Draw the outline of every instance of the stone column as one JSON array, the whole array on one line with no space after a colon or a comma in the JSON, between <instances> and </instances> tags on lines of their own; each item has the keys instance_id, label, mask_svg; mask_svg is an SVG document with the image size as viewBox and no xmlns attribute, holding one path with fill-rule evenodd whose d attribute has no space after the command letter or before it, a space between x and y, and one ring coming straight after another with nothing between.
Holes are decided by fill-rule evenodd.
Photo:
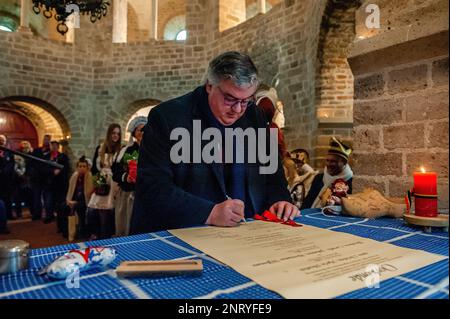
<instances>
[{"instance_id":1,"label":"stone column","mask_svg":"<svg viewBox=\"0 0 450 319\"><path fill-rule=\"evenodd\" d=\"M156 40L158 37L158 0L152 0L151 17L151 38Z\"/></svg>"},{"instance_id":2,"label":"stone column","mask_svg":"<svg viewBox=\"0 0 450 319\"><path fill-rule=\"evenodd\" d=\"M113 43L127 43L127 26L128 0L114 0L113 7Z\"/></svg>"},{"instance_id":3,"label":"stone column","mask_svg":"<svg viewBox=\"0 0 450 319\"><path fill-rule=\"evenodd\" d=\"M21 0L20 15L20 25L18 29L19 32L22 32L32 34L31 30L29 26L29 21L28 16L31 10L31 4L32 2L28 0Z\"/></svg>"},{"instance_id":4,"label":"stone column","mask_svg":"<svg viewBox=\"0 0 450 319\"><path fill-rule=\"evenodd\" d=\"M74 13L67 17L66 24L68 27L68 32L65 34L67 43L74 43L75 39L75 29L76 25L75 21L76 17L75 18L75 13Z\"/></svg>"},{"instance_id":5,"label":"stone column","mask_svg":"<svg viewBox=\"0 0 450 319\"><path fill-rule=\"evenodd\" d=\"M266 12L266 0L257 0L258 10L258 14L265 14Z\"/></svg>"}]
</instances>

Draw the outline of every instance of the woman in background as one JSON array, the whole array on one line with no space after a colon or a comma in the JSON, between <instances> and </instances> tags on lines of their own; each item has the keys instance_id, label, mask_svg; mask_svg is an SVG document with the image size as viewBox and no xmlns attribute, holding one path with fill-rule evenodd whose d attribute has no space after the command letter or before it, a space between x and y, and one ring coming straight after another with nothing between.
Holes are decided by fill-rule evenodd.
<instances>
[{"instance_id":1,"label":"woman in background","mask_svg":"<svg viewBox=\"0 0 450 319\"><path fill-rule=\"evenodd\" d=\"M117 190L117 185L112 178L112 167L115 157L121 148L121 128L119 124L113 123L108 128L105 140L96 149L91 171L94 176L94 192L88 204L88 226L91 236L90 240L109 238L115 233L114 202L115 194Z\"/></svg>"},{"instance_id":2,"label":"woman in background","mask_svg":"<svg viewBox=\"0 0 450 319\"><path fill-rule=\"evenodd\" d=\"M130 221L134 200L134 194L136 179L136 170L140 144L143 136L143 128L147 122L147 118L143 116L139 116L132 120L129 125L127 131L131 133L130 141L121 151L117 157L113 166L113 180L118 183L119 189L120 189L117 197L115 214L116 226L116 236L127 236L129 232Z\"/></svg>"},{"instance_id":3,"label":"woman in background","mask_svg":"<svg viewBox=\"0 0 450 319\"><path fill-rule=\"evenodd\" d=\"M14 186L13 203L15 204L16 218L22 218L22 202L25 202L26 206L31 210L33 206L33 197L30 179L30 175L32 167L29 159L23 157L19 155L14 155L15 165L15 181ZM19 151L23 153L31 155L33 151L33 149L30 142L24 140L20 142L19 147Z\"/></svg>"}]
</instances>

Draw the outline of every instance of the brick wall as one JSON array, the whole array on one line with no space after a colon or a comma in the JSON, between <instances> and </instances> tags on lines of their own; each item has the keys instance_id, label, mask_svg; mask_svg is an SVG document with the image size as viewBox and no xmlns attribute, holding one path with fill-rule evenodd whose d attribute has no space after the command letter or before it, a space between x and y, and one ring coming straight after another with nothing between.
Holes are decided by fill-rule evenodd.
<instances>
[{"instance_id":1,"label":"brick wall","mask_svg":"<svg viewBox=\"0 0 450 319\"><path fill-rule=\"evenodd\" d=\"M223 31L231 28L238 25L246 20L246 5L245 0L219 0L220 15L219 16L219 31Z\"/></svg>"},{"instance_id":2,"label":"brick wall","mask_svg":"<svg viewBox=\"0 0 450 319\"><path fill-rule=\"evenodd\" d=\"M356 174L354 186L356 192L367 186L373 186L389 196L401 196L413 186L413 172L418 171L422 165L427 171L434 171L438 173L439 210L448 212L448 167L449 153L448 136L449 115L448 92L448 31L399 44L380 50L354 57L350 59L355 78L354 129L354 170Z\"/></svg>"},{"instance_id":3,"label":"brick wall","mask_svg":"<svg viewBox=\"0 0 450 319\"><path fill-rule=\"evenodd\" d=\"M70 146L77 156L84 153L90 155L100 139L104 136L107 125L112 122L118 122L125 126L129 117L138 110L133 102L146 99L163 100L183 94L200 84L209 59L220 52L233 49L248 52L255 60L264 81L270 83L279 78L279 93L285 104L285 111L287 119L286 137L291 146L310 144L310 137L313 127L308 122L315 117L314 102L314 66L320 22L325 1L287 1L273 8L268 14L258 16L224 32L218 32L219 6L211 1L195 0L188 3L186 20L189 36L185 44L160 41L151 41L122 44L111 44L112 13L93 25L82 15L81 28L76 30L74 45L16 33L0 32L0 98L14 96L29 96L38 98L49 103L62 114L68 125L67 133L71 134ZM301 121L306 125L298 126Z\"/></svg>"},{"instance_id":4,"label":"brick wall","mask_svg":"<svg viewBox=\"0 0 450 319\"><path fill-rule=\"evenodd\" d=\"M168 22L174 17L182 15L186 16L186 12L187 0L168 0L164 1L159 1L158 6L158 39L164 39L164 30Z\"/></svg>"},{"instance_id":5,"label":"brick wall","mask_svg":"<svg viewBox=\"0 0 450 319\"><path fill-rule=\"evenodd\" d=\"M71 136L70 147L76 156L83 154L91 156L96 145L103 136L109 123L118 121L124 129L130 116L142 106L135 101L150 100L162 101L185 93L200 84L208 62L212 57L226 50L237 50L249 53L257 64L263 81L273 85L278 83L277 90L285 106L286 126L284 131L289 150L296 147L313 149L315 145L328 143L328 137L333 134L344 135L349 132L348 128L319 126L316 107L316 75L320 28L326 0L285 0L265 15L259 15L223 32L219 32L220 8L219 1L189 0L186 7L186 20L188 39L185 44L152 40L125 44L111 44L112 12L102 20L93 25L82 16L81 28L76 30L74 45L16 33L0 32L0 98L15 96L28 96L37 98L50 104L54 109L49 112L62 123L68 123L62 129ZM406 173L399 176L381 175L389 177L388 181L362 171L361 176L355 183L375 182L383 186L386 192L395 189L389 185L403 181ZM368 68L373 62L359 65L355 59L352 69L361 79L360 87L372 79L386 83L387 75L370 78L377 71ZM369 155L367 148L380 143L380 135L373 136L373 131L381 133L380 127L374 121L370 137L374 144L363 145L359 154ZM397 66L416 62L411 60L398 62L405 55L401 53L397 59L380 59L389 64L381 67L396 70ZM433 72L432 61L443 56L436 53L421 60L426 61L427 72ZM436 131L429 121L423 124L424 136L436 136ZM343 43L330 37L327 42L331 51ZM399 152L380 147L376 154L389 153L391 157ZM427 144L418 151L437 150L440 155L442 149ZM355 136L363 139L362 126L355 129ZM358 102L371 102L373 98L362 98L358 95ZM427 89L436 90L435 81L430 80L431 85ZM407 151L401 150L401 155L406 164ZM396 93L396 98L404 98L403 93ZM338 37L341 33L336 31L332 37ZM426 52L431 53L428 46ZM349 27L344 23L343 28Z\"/></svg>"},{"instance_id":6,"label":"brick wall","mask_svg":"<svg viewBox=\"0 0 450 319\"><path fill-rule=\"evenodd\" d=\"M316 72L316 113L318 122L317 129L314 134L316 138L313 145L312 162L317 168L324 168L324 157L329 147L329 142L332 136L336 136L348 144L352 145L353 101L353 75L347 61L351 46L355 38L355 12L358 5L358 1L329 1L321 22Z\"/></svg>"}]
</instances>

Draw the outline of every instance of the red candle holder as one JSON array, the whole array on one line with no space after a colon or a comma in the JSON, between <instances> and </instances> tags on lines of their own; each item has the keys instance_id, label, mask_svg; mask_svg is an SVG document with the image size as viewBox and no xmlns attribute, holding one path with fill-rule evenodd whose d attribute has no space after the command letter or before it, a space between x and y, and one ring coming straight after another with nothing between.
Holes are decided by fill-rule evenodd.
<instances>
[{"instance_id":1,"label":"red candle holder","mask_svg":"<svg viewBox=\"0 0 450 319\"><path fill-rule=\"evenodd\" d=\"M437 173L433 172L414 172L413 176L414 178L414 187L412 191L412 194L414 197L415 215L425 217L438 217L437 192Z\"/></svg>"}]
</instances>

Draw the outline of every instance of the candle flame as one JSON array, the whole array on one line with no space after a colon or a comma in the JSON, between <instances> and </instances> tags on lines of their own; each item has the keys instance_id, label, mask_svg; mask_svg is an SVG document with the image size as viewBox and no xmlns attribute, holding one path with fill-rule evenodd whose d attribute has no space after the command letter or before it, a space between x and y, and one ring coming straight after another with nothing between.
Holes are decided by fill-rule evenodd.
<instances>
[{"instance_id":1,"label":"candle flame","mask_svg":"<svg viewBox=\"0 0 450 319\"><path fill-rule=\"evenodd\" d=\"M426 171L424 167L423 166L420 168L422 173L425 173Z\"/></svg>"}]
</instances>

